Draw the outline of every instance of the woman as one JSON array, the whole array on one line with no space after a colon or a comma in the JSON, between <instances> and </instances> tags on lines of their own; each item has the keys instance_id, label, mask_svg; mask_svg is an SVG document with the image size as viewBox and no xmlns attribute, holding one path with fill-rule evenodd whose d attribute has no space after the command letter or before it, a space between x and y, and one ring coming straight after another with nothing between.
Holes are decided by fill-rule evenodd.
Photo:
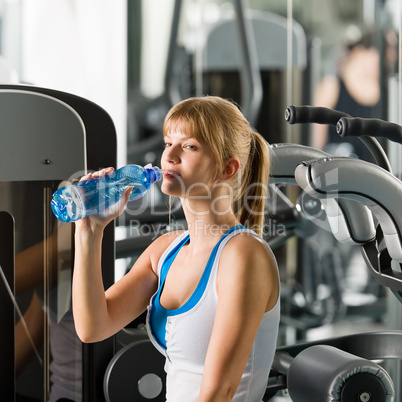
<instances>
[{"instance_id":1,"label":"woman","mask_svg":"<svg viewBox=\"0 0 402 402\"><path fill-rule=\"evenodd\" d=\"M371 118L380 118L380 100L381 96L380 79L380 55L375 45L375 33L370 31L363 35L358 31L353 31L357 37L349 38L348 29L344 41L345 53L338 65L337 75L328 75L323 78L317 87L315 94L314 105L329 108L344 112L354 117ZM313 136L313 147L324 149L331 154L339 156L352 156L372 162L374 161L369 151L358 138L354 137L341 138L336 132L336 126L314 125Z\"/></svg>"},{"instance_id":2,"label":"woman","mask_svg":"<svg viewBox=\"0 0 402 402\"><path fill-rule=\"evenodd\" d=\"M180 197L188 226L188 231L167 233L156 240L143 252L128 274L105 292L101 278L101 245L103 229L113 219L122 213L128 200L130 189L126 190L115 209L76 222L76 252L73 285L73 309L77 333L83 342L94 342L110 337L148 308L147 320L151 341L166 356L167 388L167 400L173 402L186 401L262 401L275 349L279 320L279 279L275 258L267 245L261 238L264 206L269 172L269 149L263 138L253 131L237 107L228 101L212 96L185 100L173 107L165 118L164 127L165 146L161 163L164 174L161 190L171 196ZM109 168L92 175L110 174L113 169ZM256 232L246 229L243 225L253 228Z\"/></svg>"}]
</instances>

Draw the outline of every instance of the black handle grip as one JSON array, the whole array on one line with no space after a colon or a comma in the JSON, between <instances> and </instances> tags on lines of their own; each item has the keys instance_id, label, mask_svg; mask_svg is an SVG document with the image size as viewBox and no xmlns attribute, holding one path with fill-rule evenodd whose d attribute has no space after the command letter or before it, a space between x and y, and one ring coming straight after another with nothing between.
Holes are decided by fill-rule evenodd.
<instances>
[{"instance_id":1,"label":"black handle grip","mask_svg":"<svg viewBox=\"0 0 402 402\"><path fill-rule=\"evenodd\" d=\"M293 105L286 108L285 113L285 119L289 124L304 123L309 123L328 124L336 126L337 122L343 117L350 117L348 114L335 110L323 107L301 106L293 106Z\"/></svg>"},{"instance_id":2,"label":"black handle grip","mask_svg":"<svg viewBox=\"0 0 402 402\"><path fill-rule=\"evenodd\" d=\"M342 117L338 122L336 126L337 133L343 137L353 136L357 137L362 136L383 137L394 142L402 144L402 128L400 125L379 119L370 119L358 118Z\"/></svg>"}]
</instances>

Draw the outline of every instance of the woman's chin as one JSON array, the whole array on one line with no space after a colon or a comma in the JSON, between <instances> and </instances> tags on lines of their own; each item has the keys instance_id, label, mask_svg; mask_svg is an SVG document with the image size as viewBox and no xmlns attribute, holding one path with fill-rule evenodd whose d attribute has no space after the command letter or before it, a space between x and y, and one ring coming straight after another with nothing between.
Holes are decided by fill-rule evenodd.
<instances>
[{"instance_id":1,"label":"woman's chin","mask_svg":"<svg viewBox=\"0 0 402 402\"><path fill-rule=\"evenodd\" d=\"M161 188L161 192L164 194L169 196L180 197L182 196L182 193L181 189L178 188L178 186L168 185L162 184Z\"/></svg>"}]
</instances>

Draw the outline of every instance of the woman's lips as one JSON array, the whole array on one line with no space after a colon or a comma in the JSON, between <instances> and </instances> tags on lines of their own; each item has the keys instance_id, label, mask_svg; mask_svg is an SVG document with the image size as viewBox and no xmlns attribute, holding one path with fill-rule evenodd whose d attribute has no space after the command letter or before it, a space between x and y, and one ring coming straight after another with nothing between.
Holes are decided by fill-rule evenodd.
<instances>
[{"instance_id":1,"label":"woman's lips","mask_svg":"<svg viewBox=\"0 0 402 402\"><path fill-rule=\"evenodd\" d=\"M167 178L176 178L180 177L180 174L178 172L172 171L165 171L164 177Z\"/></svg>"}]
</instances>

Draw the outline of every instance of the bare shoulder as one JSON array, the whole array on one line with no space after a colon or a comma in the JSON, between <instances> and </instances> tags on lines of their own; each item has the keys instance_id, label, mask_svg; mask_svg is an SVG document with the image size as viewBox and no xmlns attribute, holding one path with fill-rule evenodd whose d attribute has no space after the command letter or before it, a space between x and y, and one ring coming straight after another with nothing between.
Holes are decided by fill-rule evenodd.
<instances>
[{"instance_id":1,"label":"bare shoulder","mask_svg":"<svg viewBox=\"0 0 402 402\"><path fill-rule=\"evenodd\" d=\"M334 75L327 75L322 79L316 89L314 99L314 105L317 106L332 108L336 105L337 98L338 98L340 89L339 82L338 78Z\"/></svg>"},{"instance_id":2,"label":"bare shoulder","mask_svg":"<svg viewBox=\"0 0 402 402\"><path fill-rule=\"evenodd\" d=\"M244 233L240 233L235 236L231 238L224 250L225 254L229 255L241 261L250 261L254 262L258 261L272 266L276 269L276 262L273 254L268 245L264 241L264 240L246 232Z\"/></svg>"},{"instance_id":3,"label":"bare shoulder","mask_svg":"<svg viewBox=\"0 0 402 402\"><path fill-rule=\"evenodd\" d=\"M324 90L335 89L339 88L339 80L336 75L329 74L331 75L324 76L320 82L317 88L320 89Z\"/></svg>"},{"instance_id":4,"label":"bare shoulder","mask_svg":"<svg viewBox=\"0 0 402 402\"><path fill-rule=\"evenodd\" d=\"M243 289L248 294L256 294L265 295L266 307L266 312L275 304L279 293L279 278L277 266L275 258L268 245L261 239L247 233L240 233L230 239L225 247L222 251L218 273L217 283L218 291L222 286L226 287L225 283L231 283L234 288Z\"/></svg>"},{"instance_id":5,"label":"bare shoulder","mask_svg":"<svg viewBox=\"0 0 402 402\"><path fill-rule=\"evenodd\" d=\"M176 230L178 231L167 232L160 236L155 240L154 240L153 244L164 247L164 246L168 246L186 231L182 230Z\"/></svg>"},{"instance_id":6,"label":"bare shoulder","mask_svg":"<svg viewBox=\"0 0 402 402\"><path fill-rule=\"evenodd\" d=\"M180 236L184 233L184 230L180 230L178 231L174 231L166 233L160 236L149 245L145 252L149 257L151 261L153 268L155 271L160 258L167 248Z\"/></svg>"}]
</instances>

